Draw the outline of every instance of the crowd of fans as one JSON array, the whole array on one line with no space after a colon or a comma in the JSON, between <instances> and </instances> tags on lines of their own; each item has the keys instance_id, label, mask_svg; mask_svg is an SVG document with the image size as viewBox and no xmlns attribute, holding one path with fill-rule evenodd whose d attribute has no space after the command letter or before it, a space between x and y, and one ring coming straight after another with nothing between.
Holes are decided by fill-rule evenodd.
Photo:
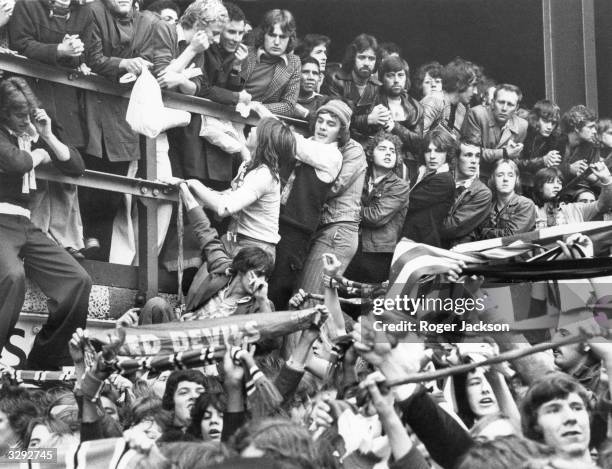
<instances>
[{"instance_id":1,"label":"crowd of fans","mask_svg":"<svg viewBox=\"0 0 612 469\"><path fill-rule=\"evenodd\" d=\"M5 381L0 390L0 451L41 447L67 450L81 442L124 436L130 447L131 467L166 468L228 467L329 468L377 467L512 468L612 467L608 454L610 397L607 378L612 366L612 345L600 337L499 365L478 368L445 381L387 386L413 372L474 361L500 353L494 342L481 337L473 345L400 341L375 331L352 310L343 312L336 287L339 276L374 285L388 280L394 250L401 237L447 250L463 242L503 237L549 227L611 218L612 200L612 119L600 119L583 104L564 111L545 98L524 109L520 87L485 77L483 67L464 59L426 63L413 72L398 46L361 33L347 46L342 63L327 62L331 39L321 34L297 35L296 21L289 10L269 10L254 29L237 4L212 0L177 5L171 0L140 4L131 0L0 0L0 46L35 61L96 74L114 82L132 83L148 68L161 88L204 98L261 117L253 128L195 113L184 126L167 129L156 137L157 179L177 187L185 213L185 305L181 322L309 307L322 298L321 320L306 330L253 347L227 337L225 359L216 367L118 376L113 365L124 337L119 331L98 355L93 352L85 328L92 279L78 262L87 257L127 264L135 263L135 217L130 197L36 179L36 168L47 164L76 177L87 169L133 177L139 175L140 137L126 122L127 99L5 73L0 88L0 351L4 348L24 303L26 275L49 297L49 319L36 338L25 368L46 371L75 366L76 386L27 388ZM159 203L157 216L160 259L176 265L175 206ZM118 322L126 326L178 320L168 302L154 297L141 308L128 311ZM576 234L562 246L564 254L598 255L588 237ZM580 310L579 326L599 336L602 323ZM551 293L534 287L532 305L546 305ZM578 333L578 327L564 326L553 332L555 338ZM472 297L482 295L475 279L463 279ZM447 278L457 282L463 265L450 265ZM297 118L308 124L293 128Z\"/></svg>"}]
</instances>

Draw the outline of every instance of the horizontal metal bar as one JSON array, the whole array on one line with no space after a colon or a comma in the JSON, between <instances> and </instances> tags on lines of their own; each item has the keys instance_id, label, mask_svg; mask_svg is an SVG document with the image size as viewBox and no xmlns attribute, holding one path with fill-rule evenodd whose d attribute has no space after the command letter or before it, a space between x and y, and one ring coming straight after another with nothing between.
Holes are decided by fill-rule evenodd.
<instances>
[{"instance_id":1,"label":"horizontal metal bar","mask_svg":"<svg viewBox=\"0 0 612 469\"><path fill-rule=\"evenodd\" d=\"M81 263L92 279L93 284L119 288L123 288L138 291L139 287L138 273L139 267L136 266L116 264L92 260L84 260ZM169 272L164 269L158 269L159 279L158 290L161 292L175 294L177 293L177 278L176 273Z\"/></svg>"},{"instance_id":2,"label":"horizontal metal bar","mask_svg":"<svg viewBox=\"0 0 612 469\"><path fill-rule=\"evenodd\" d=\"M132 85L116 83L96 74L86 76L75 70L62 67L58 67L31 60L19 55L0 53L0 69L8 72L27 76L86 90L128 98L131 92ZM162 97L166 107L219 118L242 124L256 125L260 119L256 114L252 113L248 118L244 118L230 107L207 99L182 94L170 91L162 91ZM307 127L307 121L279 116L283 120L299 127Z\"/></svg>"},{"instance_id":3,"label":"horizontal metal bar","mask_svg":"<svg viewBox=\"0 0 612 469\"><path fill-rule=\"evenodd\" d=\"M146 179L135 178L94 171L86 170L83 176L78 177L68 176L52 166L42 167L36 168L36 177L42 179L88 187L96 189L104 190L129 194L136 196L160 200L174 201L178 202L178 193L176 187L164 183L145 180Z\"/></svg>"}]
</instances>

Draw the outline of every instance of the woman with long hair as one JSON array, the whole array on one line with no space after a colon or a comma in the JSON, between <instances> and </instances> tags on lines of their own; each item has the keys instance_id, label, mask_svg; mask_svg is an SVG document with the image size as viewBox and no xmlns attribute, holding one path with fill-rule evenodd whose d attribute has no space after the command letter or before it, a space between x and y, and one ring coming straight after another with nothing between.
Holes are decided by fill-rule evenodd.
<instances>
[{"instance_id":1,"label":"woman with long hair","mask_svg":"<svg viewBox=\"0 0 612 469\"><path fill-rule=\"evenodd\" d=\"M251 130L246 145L251 155L250 160L243 162L228 191L220 192L212 190L197 180L188 180L189 188L204 207L213 210L220 217L232 216L233 220L225 238L231 255L235 255L241 247L258 246L275 257L275 247L279 240L278 225L280 206L280 193L279 160L292 157L296 151L295 137L288 126L275 118L263 118L257 127Z\"/></svg>"}]
</instances>

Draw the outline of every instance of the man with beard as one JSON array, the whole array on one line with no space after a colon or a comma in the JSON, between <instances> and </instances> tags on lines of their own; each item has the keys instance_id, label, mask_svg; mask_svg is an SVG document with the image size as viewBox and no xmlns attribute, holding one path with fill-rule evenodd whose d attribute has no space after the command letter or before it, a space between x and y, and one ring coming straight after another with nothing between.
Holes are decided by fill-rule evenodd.
<instances>
[{"instance_id":1,"label":"man with beard","mask_svg":"<svg viewBox=\"0 0 612 469\"><path fill-rule=\"evenodd\" d=\"M498 160L504 158L518 159L522 151L528 125L526 120L516 115L522 96L520 89L514 85L508 84L502 84L496 89L491 106L480 105L470 109L464 122L462 133L465 138L481 143L484 148L482 154L482 162L480 166L480 177L483 182L488 180L494 163Z\"/></svg>"},{"instance_id":2,"label":"man with beard","mask_svg":"<svg viewBox=\"0 0 612 469\"><path fill-rule=\"evenodd\" d=\"M390 110L381 104L376 105L376 101L380 84L374 73L377 67L378 57L378 42L372 35L362 34L355 38L351 44L347 47L341 68L326 76L320 91L332 97L342 98L349 101L353 108L353 116L351 126L351 135L356 140L362 142L368 138L370 126L384 126L391 117Z\"/></svg>"},{"instance_id":3,"label":"man with beard","mask_svg":"<svg viewBox=\"0 0 612 469\"><path fill-rule=\"evenodd\" d=\"M305 119L307 119L311 112L315 111L320 107L330 98L326 96L318 93L317 90L320 78L320 66L316 58L310 57L306 57L302 59L301 74L300 91L295 109L295 117Z\"/></svg>"},{"instance_id":4,"label":"man with beard","mask_svg":"<svg viewBox=\"0 0 612 469\"><path fill-rule=\"evenodd\" d=\"M469 236L486 218L490 212L492 194L488 187L478 179L481 154L481 149L478 143L463 140L460 144L460 154L458 158L454 175L455 185L455 200L441 228L440 235L443 242L443 247L448 248L460 243L469 241Z\"/></svg>"},{"instance_id":5,"label":"man with beard","mask_svg":"<svg viewBox=\"0 0 612 469\"><path fill-rule=\"evenodd\" d=\"M390 116L385 124L372 126L372 130L377 130L381 128L399 137L403 144L402 148L404 161L408 169L408 179L415 175L418 167L417 156L421 150L423 121L423 110L421 105L406 92L410 88L409 71L408 64L398 56L390 55L382 61L379 72L379 78L382 84L380 88L376 103L385 106L389 111Z\"/></svg>"}]
</instances>

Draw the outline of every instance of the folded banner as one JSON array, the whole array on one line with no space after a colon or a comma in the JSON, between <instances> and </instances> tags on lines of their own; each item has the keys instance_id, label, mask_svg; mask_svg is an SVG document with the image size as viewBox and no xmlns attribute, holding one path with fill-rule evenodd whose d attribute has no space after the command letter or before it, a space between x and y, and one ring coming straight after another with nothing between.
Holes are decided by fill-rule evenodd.
<instances>
[{"instance_id":1,"label":"folded banner","mask_svg":"<svg viewBox=\"0 0 612 469\"><path fill-rule=\"evenodd\" d=\"M550 227L506 237L484 240L461 244L452 248L452 251L458 253L468 253L479 252L485 255L487 250L503 247L507 247L516 243L533 243L543 246L565 238L570 235L576 233L581 233L590 237L594 244L596 257L599 255L610 256L609 249L612 244L612 222L606 221L593 221L591 222L575 223Z\"/></svg>"},{"instance_id":2,"label":"folded banner","mask_svg":"<svg viewBox=\"0 0 612 469\"><path fill-rule=\"evenodd\" d=\"M118 355L131 356L150 357L201 350L207 348L222 352L227 338L231 336L246 338L250 344L276 338L304 329L319 319L321 313L313 308L302 310L231 316L227 317L192 321L174 322L142 326L135 328L125 328L126 336L125 342ZM106 343L108 331L93 332L92 342Z\"/></svg>"}]
</instances>

